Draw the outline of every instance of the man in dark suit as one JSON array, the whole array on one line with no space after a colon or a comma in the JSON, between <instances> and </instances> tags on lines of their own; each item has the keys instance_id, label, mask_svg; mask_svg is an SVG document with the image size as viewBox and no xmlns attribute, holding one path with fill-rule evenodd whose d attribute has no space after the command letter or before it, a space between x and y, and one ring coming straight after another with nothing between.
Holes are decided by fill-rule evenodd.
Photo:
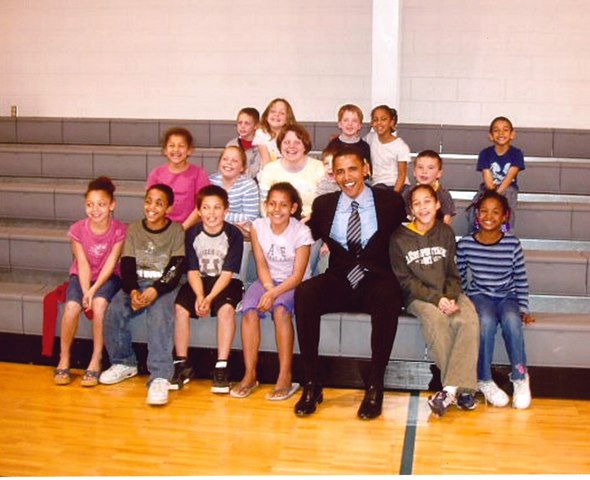
<instances>
[{"instance_id":1,"label":"man in dark suit","mask_svg":"<svg viewBox=\"0 0 590 480\"><path fill-rule=\"evenodd\" d=\"M368 172L368 167L355 149L345 148L335 154L333 160L333 171L341 192L330 193L316 198L312 207L312 213L307 225L311 228L314 238L320 238L328 244L330 251L329 266L326 272L300 284L295 293L295 311L298 337L305 378L303 394L295 406L295 413L299 416L312 415L323 400L323 395L318 376L318 351L321 315L333 312L362 312L370 314L372 327L371 340L372 355L370 373L366 383L366 391L357 415L362 419L376 418L381 414L384 385L384 376L393 345L402 304L402 296L399 284L391 269L389 257L389 241L391 233L400 225L405 216L405 209L402 197L391 189L374 189L366 185L364 180Z\"/></svg>"}]
</instances>

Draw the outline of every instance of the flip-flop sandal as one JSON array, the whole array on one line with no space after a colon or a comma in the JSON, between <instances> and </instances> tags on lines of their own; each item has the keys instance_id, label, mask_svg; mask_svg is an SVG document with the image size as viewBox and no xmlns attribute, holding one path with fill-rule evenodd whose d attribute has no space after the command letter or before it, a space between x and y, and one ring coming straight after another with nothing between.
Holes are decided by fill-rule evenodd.
<instances>
[{"instance_id":1,"label":"flip-flop sandal","mask_svg":"<svg viewBox=\"0 0 590 480\"><path fill-rule=\"evenodd\" d=\"M54 372L54 383L61 386L70 384L72 381L71 373L69 368L65 368L63 369L55 369Z\"/></svg>"},{"instance_id":2,"label":"flip-flop sandal","mask_svg":"<svg viewBox=\"0 0 590 480\"><path fill-rule=\"evenodd\" d=\"M81 386L86 387L92 387L97 386L99 382L98 381L100 375L99 371L90 370L86 370L81 380Z\"/></svg>"},{"instance_id":3,"label":"flip-flop sandal","mask_svg":"<svg viewBox=\"0 0 590 480\"><path fill-rule=\"evenodd\" d=\"M251 395L255 389L259 386L259 382L257 380L253 385L247 386L243 386L241 387L238 385L230 390L230 396L234 398L245 398Z\"/></svg>"},{"instance_id":4,"label":"flip-flop sandal","mask_svg":"<svg viewBox=\"0 0 590 480\"><path fill-rule=\"evenodd\" d=\"M266 399L270 401L283 401L288 399L294 395L298 391L300 387L300 383L292 383L291 387L287 387L273 390L266 395Z\"/></svg>"}]
</instances>

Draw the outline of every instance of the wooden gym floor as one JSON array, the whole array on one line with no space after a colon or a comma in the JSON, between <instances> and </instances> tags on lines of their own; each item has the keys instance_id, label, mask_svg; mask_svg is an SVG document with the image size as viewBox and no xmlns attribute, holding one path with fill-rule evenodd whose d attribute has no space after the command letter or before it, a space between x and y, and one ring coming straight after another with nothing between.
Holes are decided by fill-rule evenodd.
<instances>
[{"instance_id":1,"label":"wooden gym floor","mask_svg":"<svg viewBox=\"0 0 590 480\"><path fill-rule=\"evenodd\" d=\"M324 389L325 401L314 416L301 419L292 414L298 395L284 402L268 402L264 396L273 386L264 384L248 398L243 400L210 394L210 381L194 380L181 392L170 392L170 403L164 407L150 407L145 404L145 376L136 377L117 385L86 389L79 386L80 370L71 385L63 387L53 385L51 367L0 363L1 392L0 437L0 476L223 475L396 475L401 473L428 474L590 474L590 402L535 398L530 410L498 409L480 403L474 412L464 412L452 407L443 418L432 418L426 402L428 392L386 392L383 415L374 421L362 422L355 417L363 392L359 390Z\"/></svg>"}]
</instances>

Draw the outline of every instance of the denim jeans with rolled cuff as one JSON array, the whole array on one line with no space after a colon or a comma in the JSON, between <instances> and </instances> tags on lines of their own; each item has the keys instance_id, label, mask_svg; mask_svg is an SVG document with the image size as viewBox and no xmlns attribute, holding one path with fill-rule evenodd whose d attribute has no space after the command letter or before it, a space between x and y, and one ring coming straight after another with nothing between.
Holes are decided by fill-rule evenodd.
<instances>
[{"instance_id":1,"label":"denim jeans with rolled cuff","mask_svg":"<svg viewBox=\"0 0 590 480\"><path fill-rule=\"evenodd\" d=\"M511 294L505 297L494 297L482 294L477 294L470 297L477 310L480 323L480 342L478 364L478 381L488 381L492 379L491 366L494 352L495 338L498 326L500 326L506 349L511 365L512 372L511 376L512 380L520 380L524 378L526 373L526 357L524 341L523 326L518 302L515 294Z\"/></svg>"}]
</instances>

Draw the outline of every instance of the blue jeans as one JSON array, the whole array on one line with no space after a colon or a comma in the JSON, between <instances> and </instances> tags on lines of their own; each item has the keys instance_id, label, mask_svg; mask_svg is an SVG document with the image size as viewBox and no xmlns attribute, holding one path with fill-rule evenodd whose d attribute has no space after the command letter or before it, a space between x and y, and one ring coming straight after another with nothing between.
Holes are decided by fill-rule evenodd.
<instances>
[{"instance_id":1,"label":"blue jeans","mask_svg":"<svg viewBox=\"0 0 590 480\"><path fill-rule=\"evenodd\" d=\"M110 302L114 295L119 291L121 284L120 278L116 275L111 275L108 280L104 283L102 287L98 289L93 298L103 298ZM66 302L73 301L81 305L82 304L83 294L78 275L74 274L70 275L66 295ZM92 281L91 285L95 283Z\"/></svg>"},{"instance_id":2,"label":"blue jeans","mask_svg":"<svg viewBox=\"0 0 590 480\"><path fill-rule=\"evenodd\" d=\"M526 373L526 357L522 322L518 303L515 295L510 295L506 297L496 298L482 294L478 294L470 297L477 310L480 322L480 343L478 363L478 380L487 381L492 380L491 366L493 357L496 332L499 324L500 325L506 349L512 368L511 380L519 380L524 378Z\"/></svg>"},{"instance_id":3,"label":"blue jeans","mask_svg":"<svg viewBox=\"0 0 590 480\"><path fill-rule=\"evenodd\" d=\"M150 373L148 383L157 378L163 378L170 381L173 374L173 360L172 353L174 329L174 303L178 288L159 296L153 304L137 312L132 310L130 296L121 290L114 296L107 310L104 325L105 344L112 364L123 364L129 366L137 366L137 360L132 345L132 337L130 328L130 321L141 317L146 323L148 336L147 343L148 347L147 366ZM153 281L140 281L140 287L142 291L151 285Z\"/></svg>"}]
</instances>

